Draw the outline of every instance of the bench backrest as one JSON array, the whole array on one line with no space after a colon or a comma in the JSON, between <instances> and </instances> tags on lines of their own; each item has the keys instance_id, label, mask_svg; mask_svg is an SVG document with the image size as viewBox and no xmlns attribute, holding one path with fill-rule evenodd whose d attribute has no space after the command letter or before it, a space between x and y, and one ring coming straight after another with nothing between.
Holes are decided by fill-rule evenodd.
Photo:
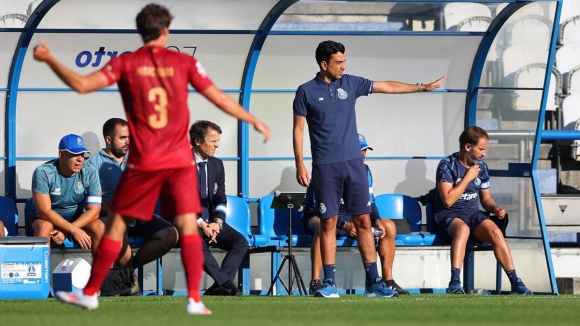
<instances>
[{"instance_id":1,"label":"bench backrest","mask_svg":"<svg viewBox=\"0 0 580 326\"><path fill-rule=\"evenodd\" d=\"M288 238L287 234L289 225L288 213L288 209L274 209L270 208L274 197L272 193L261 198L258 205L258 222L260 234L268 236L272 242L271 245L275 245L286 246ZM292 216L291 220L292 224L293 245L309 245L310 236L305 233L303 227L301 219L301 213L294 209L292 209ZM279 243L273 243L272 241L277 242Z\"/></svg>"},{"instance_id":2,"label":"bench backrest","mask_svg":"<svg viewBox=\"0 0 580 326\"><path fill-rule=\"evenodd\" d=\"M252 234L251 227L251 215L249 206L245 199L238 197L227 195L226 218L226 223L239 232L247 239L250 246L254 246L254 238Z\"/></svg>"},{"instance_id":3,"label":"bench backrest","mask_svg":"<svg viewBox=\"0 0 580 326\"><path fill-rule=\"evenodd\" d=\"M417 199L403 194L381 194L375 197L375 202L379 211L379 216L391 219L407 219L409 223L412 232L421 232L422 211Z\"/></svg>"}]
</instances>

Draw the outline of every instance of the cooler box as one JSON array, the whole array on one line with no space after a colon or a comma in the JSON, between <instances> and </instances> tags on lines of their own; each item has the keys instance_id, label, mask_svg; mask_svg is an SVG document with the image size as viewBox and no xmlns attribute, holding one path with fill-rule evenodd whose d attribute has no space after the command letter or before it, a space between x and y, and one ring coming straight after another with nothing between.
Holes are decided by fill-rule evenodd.
<instances>
[{"instance_id":1,"label":"cooler box","mask_svg":"<svg viewBox=\"0 0 580 326\"><path fill-rule=\"evenodd\" d=\"M49 248L47 245L48 240L44 237L6 237L0 239L0 299L47 299L50 289L50 265Z\"/></svg>"},{"instance_id":2,"label":"cooler box","mask_svg":"<svg viewBox=\"0 0 580 326\"><path fill-rule=\"evenodd\" d=\"M91 265L85 260L81 258L69 258L60 262L54 270L53 273L53 291L65 291L69 292L81 289L85 287L89 279L91 271Z\"/></svg>"}]
</instances>

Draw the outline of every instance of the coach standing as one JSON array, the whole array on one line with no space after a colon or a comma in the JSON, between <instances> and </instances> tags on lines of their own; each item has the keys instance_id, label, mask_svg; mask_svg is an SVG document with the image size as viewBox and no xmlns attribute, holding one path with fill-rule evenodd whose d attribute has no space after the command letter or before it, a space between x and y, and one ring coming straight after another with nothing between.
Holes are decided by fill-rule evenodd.
<instances>
[{"instance_id":1,"label":"coach standing","mask_svg":"<svg viewBox=\"0 0 580 326\"><path fill-rule=\"evenodd\" d=\"M444 76L434 82L426 84L410 84L393 81L373 81L360 77L344 74L346 58L344 45L333 41L324 41L318 45L315 55L320 70L314 78L302 85L297 89L293 105L294 118L293 127L293 142L298 183L306 187L310 182L309 173L304 164L303 153L304 121L308 123L313 163L312 172L314 193L318 203L315 209L321 220L320 228L321 248L324 276L323 287L314 295L329 298L339 297L335 282L336 238L335 231L340 198L344 199L348 214L352 215L357 231L357 239L367 278L365 297L397 297L397 292L390 289L379 276L376 261L376 250L371 227L370 214L371 210L368 198L368 183L364 164L358 142L355 108L357 98L372 93L409 93L427 91L439 88Z\"/></svg>"}]
</instances>

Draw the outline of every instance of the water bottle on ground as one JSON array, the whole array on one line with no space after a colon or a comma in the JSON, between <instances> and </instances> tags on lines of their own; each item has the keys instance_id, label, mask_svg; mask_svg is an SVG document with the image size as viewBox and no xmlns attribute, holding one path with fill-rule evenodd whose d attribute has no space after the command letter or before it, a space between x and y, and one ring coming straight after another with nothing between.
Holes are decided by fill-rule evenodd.
<instances>
[{"instance_id":1,"label":"water bottle on ground","mask_svg":"<svg viewBox=\"0 0 580 326\"><path fill-rule=\"evenodd\" d=\"M492 291L484 289L471 289L469 292L469 294L476 295L491 295L492 293Z\"/></svg>"}]
</instances>

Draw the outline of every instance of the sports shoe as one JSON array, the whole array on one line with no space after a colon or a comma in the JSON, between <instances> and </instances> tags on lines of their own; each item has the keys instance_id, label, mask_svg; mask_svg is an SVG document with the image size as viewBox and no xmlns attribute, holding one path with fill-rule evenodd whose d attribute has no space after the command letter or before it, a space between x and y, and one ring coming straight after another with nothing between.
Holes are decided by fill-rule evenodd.
<instances>
[{"instance_id":1,"label":"sports shoe","mask_svg":"<svg viewBox=\"0 0 580 326\"><path fill-rule=\"evenodd\" d=\"M99 304L98 297L98 293L89 296L84 294L83 290L77 290L72 292L60 291L56 291L55 295L57 299L64 303L78 306L88 310L92 310L97 309Z\"/></svg>"},{"instance_id":2,"label":"sports shoe","mask_svg":"<svg viewBox=\"0 0 580 326\"><path fill-rule=\"evenodd\" d=\"M376 278L375 283L371 286L366 288L364 295L365 297L376 298L394 298L398 297L398 293L390 288L385 281L380 278Z\"/></svg>"},{"instance_id":3,"label":"sports shoe","mask_svg":"<svg viewBox=\"0 0 580 326\"><path fill-rule=\"evenodd\" d=\"M461 282L459 281L450 281L449 283L449 287L447 288L446 293L451 294L465 294L465 292L461 285Z\"/></svg>"},{"instance_id":4,"label":"sports shoe","mask_svg":"<svg viewBox=\"0 0 580 326\"><path fill-rule=\"evenodd\" d=\"M227 285L229 288L231 297L232 296L241 296L243 295L242 291L240 291L237 285L231 282L229 282L227 283L223 285L226 286Z\"/></svg>"},{"instance_id":5,"label":"sports shoe","mask_svg":"<svg viewBox=\"0 0 580 326\"><path fill-rule=\"evenodd\" d=\"M309 293L310 295L314 295L316 291L317 291L322 288L322 284L321 280L317 279L311 281L309 287Z\"/></svg>"},{"instance_id":6,"label":"sports shoe","mask_svg":"<svg viewBox=\"0 0 580 326\"><path fill-rule=\"evenodd\" d=\"M187 307L186 305L186 310L188 314L197 315L210 315L213 313L208 309L206 308L202 301L196 302L192 298L188 298Z\"/></svg>"},{"instance_id":7,"label":"sports shoe","mask_svg":"<svg viewBox=\"0 0 580 326\"><path fill-rule=\"evenodd\" d=\"M533 295L533 292L529 289L528 289L520 278L517 278L516 283L512 284L510 294L513 295Z\"/></svg>"},{"instance_id":8,"label":"sports shoe","mask_svg":"<svg viewBox=\"0 0 580 326\"><path fill-rule=\"evenodd\" d=\"M123 296L140 296L141 294L141 292L138 279L136 274L134 272L132 275L132 285L130 291L120 295Z\"/></svg>"},{"instance_id":9,"label":"sports shoe","mask_svg":"<svg viewBox=\"0 0 580 326\"><path fill-rule=\"evenodd\" d=\"M336 286L336 284L332 282L332 279L325 279L323 283L321 288L316 291L315 290L314 297L335 298L339 298L339 295Z\"/></svg>"},{"instance_id":10,"label":"sports shoe","mask_svg":"<svg viewBox=\"0 0 580 326\"><path fill-rule=\"evenodd\" d=\"M410 293L402 288L394 281L393 281L391 285L388 285L388 286L391 290L395 291L400 295L406 295L410 294Z\"/></svg>"}]
</instances>

